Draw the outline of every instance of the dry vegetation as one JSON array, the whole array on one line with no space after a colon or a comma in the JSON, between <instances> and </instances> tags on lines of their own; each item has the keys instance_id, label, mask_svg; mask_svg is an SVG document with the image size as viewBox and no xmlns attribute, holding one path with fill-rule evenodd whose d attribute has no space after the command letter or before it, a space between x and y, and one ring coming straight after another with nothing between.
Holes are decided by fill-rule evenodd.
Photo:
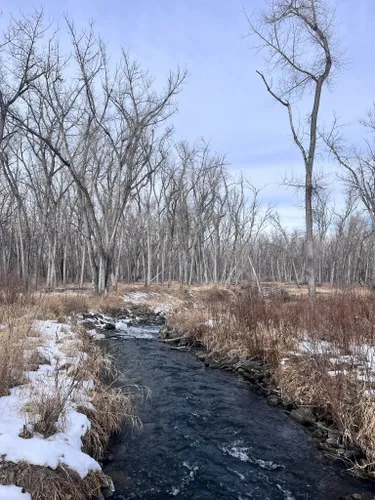
<instances>
[{"instance_id":1,"label":"dry vegetation","mask_svg":"<svg viewBox=\"0 0 375 500\"><path fill-rule=\"evenodd\" d=\"M37 434L47 438L62 430L66 413L72 404L91 421L91 426L82 439L82 450L96 459L101 458L111 434L118 431L126 420L133 425L139 424L134 408L134 396L124 386L121 374L116 373L112 361L76 324L74 328L77 333L70 342L64 342L63 354L65 362L58 363L54 372L45 375L44 382L30 389L24 408L27 419L20 437L28 439ZM38 370L39 366L50 362L40 351L41 339L33 325L37 319L47 319L65 323L69 317L74 324L74 314L86 311L89 306L103 309L114 306L113 298L93 298L83 295L35 295L28 295L21 284L8 280L0 289L0 396L7 396L11 388L25 384L28 388L28 380L24 372ZM0 463L0 484L13 484L24 488L34 500L60 500L65 499L80 500L100 495L100 488L110 486L112 481L100 471L92 471L83 479L73 470L62 465L55 470L23 462L13 463L2 459ZM80 390L84 384L89 384L90 406L84 403L80 406ZM65 361L78 352L85 353L70 363Z\"/></svg>"},{"instance_id":2,"label":"dry vegetation","mask_svg":"<svg viewBox=\"0 0 375 500\"><path fill-rule=\"evenodd\" d=\"M106 486L111 487L111 481L100 471L91 472L83 480L74 470L59 466L54 470L44 467L33 465L23 462L15 464L4 461L0 463L0 484L9 484L10 477L12 484L21 485L28 492L32 492L31 496L33 500L86 500L100 494L101 487Z\"/></svg>"},{"instance_id":3,"label":"dry vegetation","mask_svg":"<svg viewBox=\"0 0 375 500\"><path fill-rule=\"evenodd\" d=\"M369 291L340 290L319 294L313 306L306 295L298 289L298 296L285 292L270 293L264 298L252 287L244 287L233 292L213 289L200 294L201 301L169 318L169 325L189 335L219 357L228 354L238 355L242 358L258 358L268 365L281 394L292 398L298 405L311 407L319 417L336 424L342 433L342 440L359 446L368 458L368 464L352 464L375 476L375 360L375 295Z\"/></svg>"}]
</instances>

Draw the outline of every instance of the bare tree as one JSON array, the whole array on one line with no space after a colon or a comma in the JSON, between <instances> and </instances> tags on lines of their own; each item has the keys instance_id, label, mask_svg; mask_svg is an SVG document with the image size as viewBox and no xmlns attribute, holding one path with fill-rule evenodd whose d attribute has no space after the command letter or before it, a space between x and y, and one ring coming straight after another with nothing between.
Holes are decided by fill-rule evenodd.
<instances>
[{"instance_id":1,"label":"bare tree","mask_svg":"<svg viewBox=\"0 0 375 500\"><path fill-rule=\"evenodd\" d=\"M116 239L124 210L134 194L148 183L150 176L154 175L164 160L170 129L163 126L176 109L175 96L179 91L187 73L179 71L170 74L165 88L157 94L153 87L153 79L123 50L117 67L111 65L103 42L96 37L92 26L80 33L76 32L73 23L67 22L73 48L73 67L78 77L70 81L65 75L65 65L58 64L61 56L55 53L56 66L45 77L43 82L24 97L28 115L14 114L14 118L27 132L43 142L67 169L77 187L80 206L85 217L83 230L86 236L89 260L92 270L94 290L99 293L107 293L115 251ZM55 124L55 131L50 134L46 122Z\"/></svg>"},{"instance_id":2,"label":"bare tree","mask_svg":"<svg viewBox=\"0 0 375 500\"><path fill-rule=\"evenodd\" d=\"M353 146L348 148L343 139L341 128L338 124L336 117L330 133L324 136L326 144L339 165L345 169L344 181L348 186L350 191L356 195L361 201L367 212L371 220L373 237L375 246L375 103L372 108L367 113L367 117L360 121L367 133L370 133L370 137L365 139L363 148ZM375 256L372 257L372 285L375 289Z\"/></svg>"},{"instance_id":3,"label":"bare tree","mask_svg":"<svg viewBox=\"0 0 375 500\"><path fill-rule=\"evenodd\" d=\"M24 202L21 192L21 188L17 184L17 176L9 170L13 159L9 159L8 151L9 147L19 127L12 119L12 113L23 97L29 90L48 70L48 55L42 54L39 45L44 36L46 29L43 23L43 11L35 11L29 15L24 15L18 19L12 19L0 38L0 167L3 171L6 180L16 200L17 208L17 232L18 238L16 238L17 251L20 256L20 275L26 282L28 278L27 266L27 252L25 251L22 225L25 223L28 231L27 220L24 216Z\"/></svg>"},{"instance_id":4,"label":"bare tree","mask_svg":"<svg viewBox=\"0 0 375 500\"><path fill-rule=\"evenodd\" d=\"M251 35L256 35L260 41L259 50L266 51L270 74L277 75L277 82L274 86L271 77L260 71L257 71L270 95L287 110L291 130L294 142L301 152L305 168L305 209L306 231L306 260L310 297L315 297L315 263L313 237L313 211L312 207L313 189L313 169L316 156L318 121L323 87L330 75L333 65L337 63L337 46L335 40L335 15L327 0L272 0L267 10L261 12L259 22L254 22L247 16ZM309 105L306 126L294 118L295 103L302 100L306 94L313 97Z\"/></svg>"},{"instance_id":5,"label":"bare tree","mask_svg":"<svg viewBox=\"0 0 375 500\"><path fill-rule=\"evenodd\" d=\"M169 119L177 108L175 100L185 76L184 71L171 74L162 89L157 90L148 74L123 51L116 65L109 60L103 41L97 37L92 27L78 34L71 22L67 25L71 43L70 58L52 40L43 52L40 41L45 34L40 13L12 21L0 44L1 71L0 92L0 272L13 274L33 285L52 288L75 283L82 286L90 279L96 292L105 293L110 275L114 287L118 280L187 284L200 283L226 284L255 280L262 291L264 281L302 281L314 275L306 264L306 239L303 231L287 228L275 210L263 205L260 190L242 177L238 179L227 170L224 156L213 151L204 140L191 144L174 140ZM287 109L293 136L303 155L307 178L293 183L313 198L310 208L314 224L314 246L320 282L334 286L358 283L367 285L375 276L375 193L375 146L371 139L361 148L344 149L336 127L325 139L346 173L345 180L355 196L349 196L345 211L336 213L319 187L314 161L317 144L316 130L322 87L329 78L325 74L332 50L333 17L324 17L326 4L317 0L273 0L270 12L254 32L262 37L262 47L270 50L270 68L280 70L276 88L264 73L260 75L274 99ZM302 100L300 106L310 105L306 134L301 123L293 122L297 102L308 89L312 91L314 101ZM373 111L363 123L371 132L375 132L375 120ZM355 206L359 198L368 212Z\"/></svg>"},{"instance_id":6,"label":"bare tree","mask_svg":"<svg viewBox=\"0 0 375 500\"><path fill-rule=\"evenodd\" d=\"M47 60L42 56L38 50L38 44L43 37L46 29L43 25L43 11L35 11L32 15L24 16L18 20L13 18L0 40L0 145L3 150L4 144L11 136L13 131L10 124L8 130L7 127L10 113L20 99L29 89L48 69Z\"/></svg>"}]
</instances>

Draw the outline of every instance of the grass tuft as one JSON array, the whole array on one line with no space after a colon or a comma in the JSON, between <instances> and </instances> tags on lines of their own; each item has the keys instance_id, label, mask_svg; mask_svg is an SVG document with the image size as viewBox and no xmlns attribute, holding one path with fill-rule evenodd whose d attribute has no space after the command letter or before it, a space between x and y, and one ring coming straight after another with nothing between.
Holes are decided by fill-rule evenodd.
<instances>
[{"instance_id":1,"label":"grass tuft","mask_svg":"<svg viewBox=\"0 0 375 500\"><path fill-rule=\"evenodd\" d=\"M83 480L78 473L67 467L59 466L54 470L44 467L34 465L24 462L17 463L7 462L0 462L0 484L8 485L13 484L22 488L27 492L31 494L33 500L86 500L96 496L101 498L101 488L106 487L112 488L112 480L101 471L90 472Z\"/></svg>"}]
</instances>

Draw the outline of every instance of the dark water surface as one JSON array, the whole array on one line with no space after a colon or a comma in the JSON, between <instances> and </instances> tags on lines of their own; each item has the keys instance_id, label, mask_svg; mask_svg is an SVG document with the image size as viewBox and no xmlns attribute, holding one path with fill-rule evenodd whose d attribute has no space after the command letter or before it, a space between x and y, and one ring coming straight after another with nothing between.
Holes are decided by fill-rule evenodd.
<instances>
[{"instance_id":1,"label":"dark water surface","mask_svg":"<svg viewBox=\"0 0 375 500\"><path fill-rule=\"evenodd\" d=\"M119 337L107 341L109 350L115 357L119 369L128 373L131 383L149 387L153 396L140 407L140 415L144 425L142 431L125 430L112 441L109 448L112 460L105 464L104 471L112 477L116 488L113 500L128 499L158 500L165 499L242 500L253 499L263 500L336 499L354 493L361 493L364 499L375 499L375 484L358 481L350 477L338 463L328 460L316 448L307 431L293 421L279 408L270 408L261 396L255 394L243 380L234 374L207 368L189 353L172 349L155 339L158 330L151 328L129 328L127 333L121 332ZM128 338L132 336L149 338Z\"/></svg>"}]
</instances>

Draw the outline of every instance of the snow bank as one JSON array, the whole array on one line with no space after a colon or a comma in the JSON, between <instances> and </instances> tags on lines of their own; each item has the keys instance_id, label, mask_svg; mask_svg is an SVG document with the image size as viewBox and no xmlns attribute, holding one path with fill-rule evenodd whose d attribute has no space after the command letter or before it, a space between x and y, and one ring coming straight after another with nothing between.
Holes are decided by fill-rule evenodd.
<instances>
[{"instance_id":1,"label":"snow bank","mask_svg":"<svg viewBox=\"0 0 375 500\"><path fill-rule=\"evenodd\" d=\"M151 299L156 298L158 294L154 292L131 292L123 296L124 301L127 302L135 304L141 304L148 303Z\"/></svg>"},{"instance_id":2,"label":"snow bank","mask_svg":"<svg viewBox=\"0 0 375 500\"><path fill-rule=\"evenodd\" d=\"M132 320L123 320L116 322L115 325L116 330L121 331L127 331L129 326L129 324L128 323Z\"/></svg>"},{"instance_id":3,"label":"snow bank","mask_svg":"<svg viewBox=\"0 0 375 500\"><path fill-rule=\"evenodd\" d=\"M76 335L68 325L50 321L39 321L34 324L34 330L40 333L38 351L50 364L40 365L38 370L24 373L30 383L11 389L9 396L0 397L0 454L3 460L17 463L23 461L36 465L48 467L55 470L60 464L75 470L83 479L90 471L101 470L100 465L91 457L81 451L81 440L91 425L87 416L77 411L79 405L91 406L90 390L95 386L93 380L77 381L71 376L70 368L78 365L87 358L87 354L80 351ZM21 437L25 428L32 430L34 421L39 416L29 410L34 401L43 400L56 396L57 393L62 394L66 401L65 410L56 424L57 432L48 438L34 432L30 438ZM8 487L3 486L0 492L0 498L19 498L23 500L31 497ZM9 496L14 491L16 496ZM8 496L1 496L6 494L8 490Z\"/></svg>"}]
</instances>

